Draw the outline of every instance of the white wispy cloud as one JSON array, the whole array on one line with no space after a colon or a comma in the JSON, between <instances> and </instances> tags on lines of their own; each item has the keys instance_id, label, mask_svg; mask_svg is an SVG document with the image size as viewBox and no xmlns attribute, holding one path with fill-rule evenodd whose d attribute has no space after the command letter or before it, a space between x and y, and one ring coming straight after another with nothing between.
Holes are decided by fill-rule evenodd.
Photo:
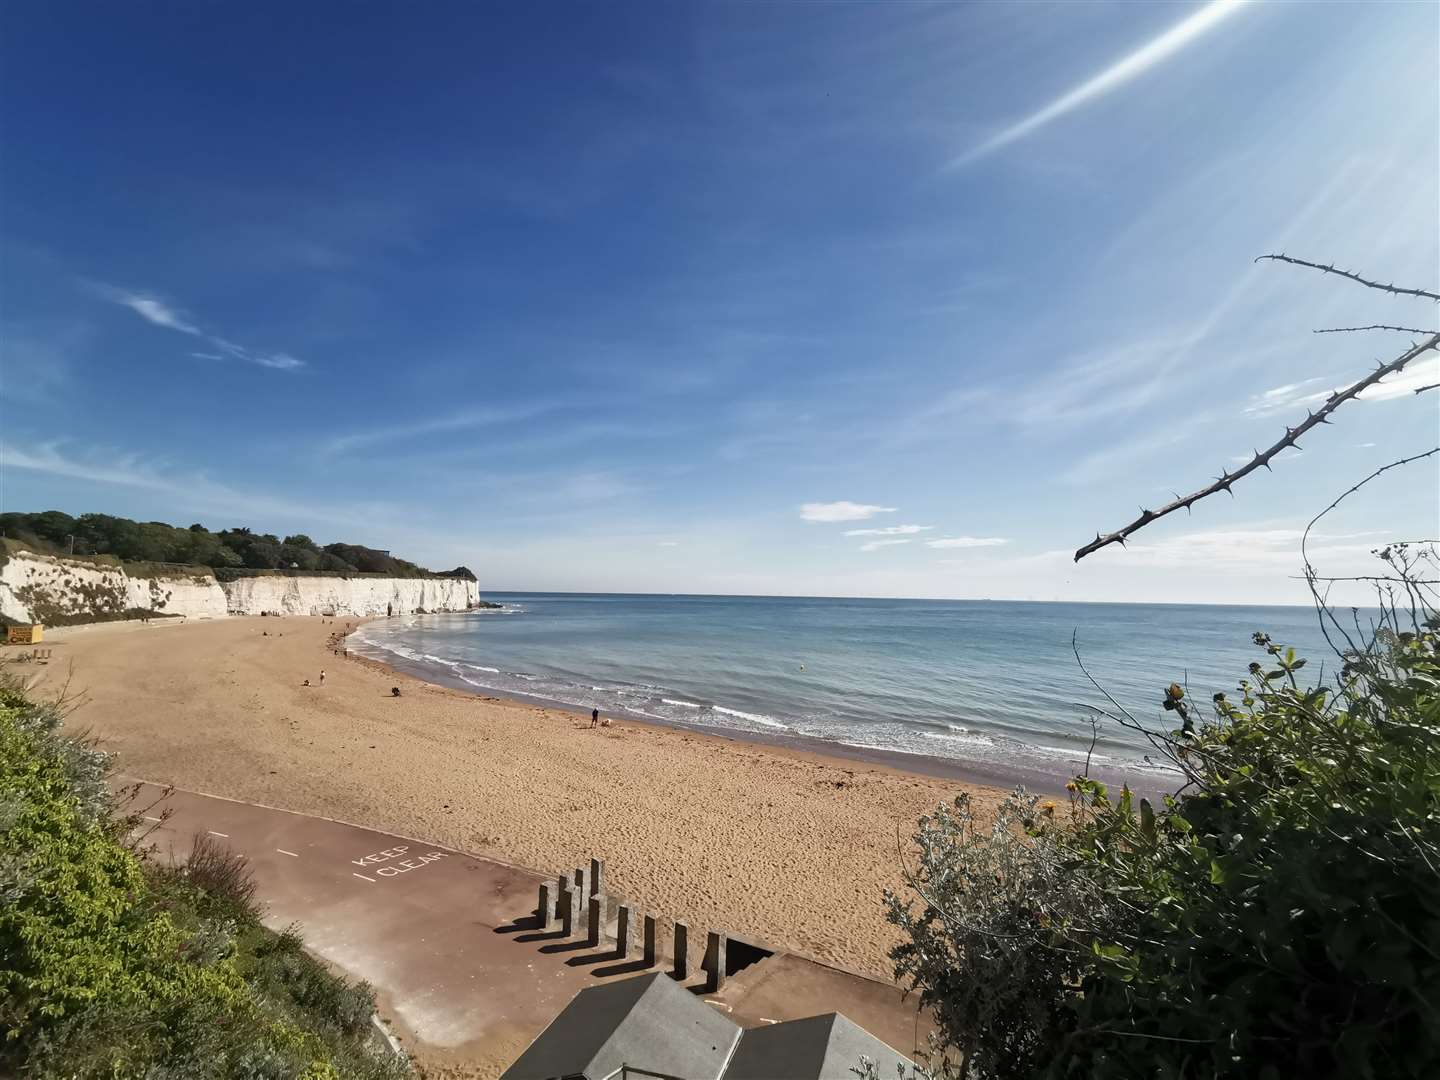
<instances>
[{"instance_id":1,"label":"white wispy cloud","mask_svg":"<svg viewBox=\"0 0 1440 1080\"><path fill-rule=\"evenodd\" d=\"M226 356L259 366L277 370L294 370L305 366L303 361L285 352L258 352L207 332L191 321L170 304L152 295L137 293L104 284L91 283L90 287L101 297L131 310L152 324L181 333L200 338L219 349L221 353L191 352L192 357L209 360L222 360Z\"/></svg>"},{"instance_id":2,"label":"white wispy cloud","mask_svg":"<svg viewBox=\"0 0 1440 1080\"><path fill-rule=\"evenodd\" d=\"M894 538L890 539L883 539L873 540L861 545L859 550L863 552L871 552L885 547L897 545L907 544L912 541L908 538Z\"/></svg>"},{"instance_id":3,"label":"white wispy cloud","mask_svg":"<svg viewBox=\"0 0 1440 1080\"><path fill-rule=\"evenodd\" d=\"M1071 112L1117 89L1148 71L1188 46L1243 7L1247 0L1213 0L1193 14L1089 79L1024 118L1004 129L952 161L950 168L962 167L1026 137Z\"/></svg>"},{"instance_id":4,"label":"white wispy cloud","mask_svg":"<svg viewBox=\"0 0 1440 1080\"><path fill-rule=\"evenodd\" d=\"M502 408L494 407L469 409L436 417L431 417L404 424L366 430L333 437L325 443L323 449L329 454L337 454L384 442L401 441L423 435L429 435L522 421L552 410L555 406L545 401L528 405Z\"/></svg>"},{"instance_id":5,"label":"white wispy cloud","mask_svg":"<svg viewBox=\"0 0 1440 1080\"><path fill-rule=\"evenodd\" d=\"M927 546L937 549L955 549L980 548L1000 546L1010 543L1010 539L994 537L976 537L963 536L957 537L938 538L924 541Z\"/></svg>"},{"instance_id":6,"label":"white wispy cloud","mask_svg":"<svg viewBox=\"0 0 1440 1080\"><path fill-rule=\"evenodd\" d=\"M176 312L160 300L150 297L122 292L113 297L117 302L131 309L151 323L187 334L200 335L202 331L186 321Z\"/></svg>"},{"instance_id":7,"label":"white wispy cloud","mask_svg":"<svg viewBox=\"0 0 1440 1080\"><path fill-rule=\"evenodd\" d=\"M849 536L888 536L911 535L931 530L935 527L926 525L905 524L890 527L880 528L850 529L846 531L844 535Z\"/></svg>"},{"instance_id":8,"label":"white wispy cloud","mask_svg":"<svg viewBox=\"0 0 1440 1080\"><path fill-rule=\"evenodd\" d=\"M862 504L844 500L827 503L815 502L801 504L800 515L803 520L810 522L828 523L870 519L877 514L896 512L897 508L868 504Z\"/></svg>"},{"instance_id":9,"label":"white wispy cloud","mask_svg":"<svg viewBox=\"0 0 1440 1080\"><path fill-rule=\"evenodd\" d=\"M659 541L657 546L662 547L679 547L679 541Z\"/></svg>"},{"instance_id":10,"label":"white wispy cloud","mask_svg":"<svg viewBox=\"0 0 1440 1080\"><path fill-rule=\"evenodd\" d=\"M172 497L178 508L255 517L275 516L291 520L324 520L353 526L373 524L374 520L394 517L395 507L372 505L327 506L312 500L294 501L261 493L242 490L214 480L201 473L182 471L159 459L109 447L78 447L60 440L50 442L0 443L0 470L21 470L97 484L153 491Z\"/></svg>"},{"instance_id":11,"label":"white wispy cloud","mask_svg":"<svg viewBox=\"0 0 1440 1080\"><path fill-rule=\"evenodd\" d=\"M1351 383L1333 384L1328 377L1317 377L1269 389L1255 396L1242 408L1245 414L1254 417L1266 416L1279 411L1313 407L1323 402L1334 392ZM1440 382L1440 355L1414 361L1403 370L1362 391L1356 398L1362 402L1377 402L1411 397L1420 388Z\"/></svg>"}]
</instances>

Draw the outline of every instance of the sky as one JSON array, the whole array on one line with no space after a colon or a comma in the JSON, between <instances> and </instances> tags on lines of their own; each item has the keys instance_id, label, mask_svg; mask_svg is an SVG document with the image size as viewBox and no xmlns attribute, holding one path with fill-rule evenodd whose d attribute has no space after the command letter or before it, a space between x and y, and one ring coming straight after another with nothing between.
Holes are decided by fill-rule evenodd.
<instances>
[{"instance_id":1,"label":"sky","mask_svg":"<svg viewBox=\"0 0 1440 1080\"><path fill-rule=\"evenodd\" d=\"M1322 396L1404 350L1412 336L1391 332L1315 335L1313 329L1380 323L1434 328L1437 307L1254 257L1279 250L1421 289L1440 285L1440 10L1432 3L544 4L16 3L0 11L0 508L92 512L370 544L435 567L471 566L485 590L612 591L1241 603L1302 603L1300 533L1333 498L1381 464L1440 443L1440 392L1412 392L1440 378L1434 358L1391 380L1237 487L1075 564L1073 550L1268 446ZM1377 545L1440 535L1440 458L1373 482L1317 525L1308 552L1322 574L1370 573Z\"/></svg>"}]
</instances>

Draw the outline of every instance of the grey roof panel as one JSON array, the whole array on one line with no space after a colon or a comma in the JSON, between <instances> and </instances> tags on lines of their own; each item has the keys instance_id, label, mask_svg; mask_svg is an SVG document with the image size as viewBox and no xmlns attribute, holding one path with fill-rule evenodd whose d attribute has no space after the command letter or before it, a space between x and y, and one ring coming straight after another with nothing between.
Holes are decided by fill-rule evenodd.
<instances>
[{"instance_id":1,"label":"grey roof panel","mask_svg":"<svg viewBox=\"0 0 1440 1080\"><path fill-rule=\"evenodd\" d=\"M503 1075L502 1080L545 1080L582 1076L590 1080L604 1080L624 1064L689 1080L717 1080L741 1034L738 1026L661 972L582 990Z\"/></svg>"},{"instance_id":2,"label":"grey roof panel","mask_svg":"<svg viewBox=\"0 0 1440 1080\"><path fill-rule=\"evenodd\" d=\"M897 1063L909 1067L910 1061L841 1014L832 1013L753 1029L745 1031L723 1080L854 1080L863 1055L878 1063L878 1075L884 1080L894 1077Z\"/></svg>"}]
</instances>

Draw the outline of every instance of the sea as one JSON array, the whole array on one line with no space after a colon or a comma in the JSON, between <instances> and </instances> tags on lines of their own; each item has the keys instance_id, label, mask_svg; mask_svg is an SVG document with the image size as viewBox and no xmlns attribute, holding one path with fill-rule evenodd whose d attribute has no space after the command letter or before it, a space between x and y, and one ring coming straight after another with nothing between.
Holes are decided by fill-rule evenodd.
<instances>
[{"instance_id":1,"label":"sea","mask_svg":"<svg viewBox=\"0 0 1440 1080\"><path fill-rule=\"evenodd\" d=\"M1069 777L1090 762L1092 774L1150 775L1163 787L1165 768L1142 735L1096 713L1094 706L1117 712L1105 692L1156 732L1177 727L1174 715L1160 708L1166 686L1178 682L1207 716L1213 692L1232 692L1252 661L1268 659L1251 638L1259 630L1312 659L1305 674L1318 677L1336 666L1311 608L1282 607L595 594L489 593L499 609L466 613L398 616L368 623L349 640L351 650L438 682L483 693L753 739L896 760L899 764L941 764L984 778ZM1077 653L1104 693L1082 671Z\"/></svg>"}]
</instances>

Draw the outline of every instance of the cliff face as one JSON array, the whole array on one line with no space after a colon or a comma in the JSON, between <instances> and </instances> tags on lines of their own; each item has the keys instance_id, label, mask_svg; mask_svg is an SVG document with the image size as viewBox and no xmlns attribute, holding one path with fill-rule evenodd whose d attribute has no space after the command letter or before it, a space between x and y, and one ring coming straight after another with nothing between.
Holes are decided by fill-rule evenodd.
<instances>
[{"instance_id":1,"label":"cliff face","mask_svg":"<svg viewBox=\"0 0 1440 1080\"><path fill-rule=\"evenodd\" d=\"M62 625L140 617L153 614L198 618L223 617L226 613L226 599L220 585L209 571L165 572L150 577L130 576L122 567L25 552L10 555L0 567L0 615L15 621Z\"/></svg>"},{"instance_id":2,"label":"cliff face","mask_svg":"<svg viewBox=\"0 0 1440 1080\"><path fill-rule=\"evenodd\" d=\"M82 560L20 552L9 555L0 567L0 615L14 622L65 625L151 616L224 617L228 614L359 615L466 610L479 602L477 582L454 578L289 577L280 575L242 578L222 585L209 570L159 571L153 576L132 576L123 568Z\"/></svg>"},{"instance_id":3,"label":"cliff face","mask_svg":"<svg viewBox=\"0 0 1440 1080\"><path fill-rule=\"evenodd\" d=\"M223 585L229 613L255 615L264 612L294 615L385 615L389 610L398 615L415 612L462 611L473 606L479 599L477 582L453 578L368 578L262 576L241 578Z\"/></svg>"}]
</instances>

